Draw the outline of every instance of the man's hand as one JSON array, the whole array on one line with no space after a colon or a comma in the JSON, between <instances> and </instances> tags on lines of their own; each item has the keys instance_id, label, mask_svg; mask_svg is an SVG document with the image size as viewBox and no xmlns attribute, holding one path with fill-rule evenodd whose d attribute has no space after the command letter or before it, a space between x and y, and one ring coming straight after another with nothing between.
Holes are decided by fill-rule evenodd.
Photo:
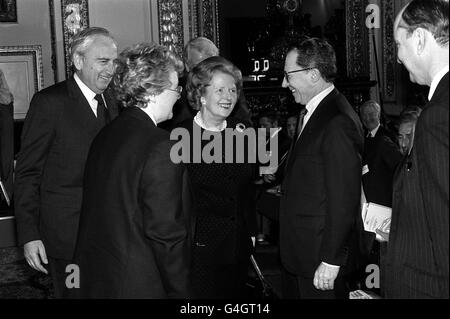
<instances>
[{"instance_id":1,"label":"man's hand","mask_svg":"<svg viewBox=\"0 0 450 319\"><path fill-rule=\"evenodd\" d=\"M389 240L389 232L385 232L379 229L377 229L375 230L376 236L376 240L379 242L388 242Z\"/></svg>"},{"instance_id":2,"label":"man's hand","mask_svg":"<svg viewBox=\"0 0 450 319\"><path fill-rule=\"evenodd\" d=\"M29 242L24 245L24 255L29 265L34 269L43 273L48 274L48 272L41 263L41 259L44 264L48 264L48 262L44 245L41 240L36 240Z\"/></svg>"},{"instance_id":3,"label":"man's hand","mask_svg":"<svg viewBox=\"0 0 450 319\"><path fill-rule=\"evenodd\" d=\"M380 242L385 242L389 241L390 226L391 222L391 218L387 218L389 219L384 220L380 227L375 230L376 236L376 240Z\"/></svg>"},{"instance_id":4,"label":"man's hand","mask_svg":"<svg viewBox=\"0 0 450 319\"><path fill-rule=\"evenodd\" d=\"M271 183L275 181L276 179L276 178L275 174L266 174L262 175L262 176L265 183Z\"/></svg>"},{"instance_id":5,"label":"man's hand","mask_svg":"<svg viewBox=\"0 0 450 319\"><path fill-rule=\"evenodd\" d=\"M327 265L322 262L316 270L315 273L313 281L314 286L318 289L323 290L333 290L334 288L334 282L339 272L340 268L341 267L335 266L331 266Z\"/></svg>"}]
</instances>

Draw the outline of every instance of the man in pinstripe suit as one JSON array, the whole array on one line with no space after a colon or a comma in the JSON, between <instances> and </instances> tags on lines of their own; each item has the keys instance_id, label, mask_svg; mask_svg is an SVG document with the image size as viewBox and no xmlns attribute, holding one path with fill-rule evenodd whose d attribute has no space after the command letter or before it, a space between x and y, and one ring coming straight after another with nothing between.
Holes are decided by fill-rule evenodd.
<instances>
[{"instance_id":1,"label":"man in pinstripe suit","mask_svg":"<svg viewBox=\"0 0 450 319\"><path fill-rule=\"evenodd\" d=\"M449 298L449 94L448 90L449 80L449 0L412 0L397 16L394 26L394 34L398 49L398 61L404 65L409 72L411 81L430 86L429 102L425 107L416 125L414 146L406 158L403 166L398 169L394 183L391 233L389 238L386 271L386 298Z\"/></svg>"}]
</instances>

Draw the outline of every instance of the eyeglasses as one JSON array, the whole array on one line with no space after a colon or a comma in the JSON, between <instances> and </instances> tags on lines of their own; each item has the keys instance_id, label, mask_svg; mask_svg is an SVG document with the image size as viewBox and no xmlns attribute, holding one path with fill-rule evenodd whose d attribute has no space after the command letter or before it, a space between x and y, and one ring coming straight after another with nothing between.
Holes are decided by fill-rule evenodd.
<instances>
[{"instance_id":1,"label":"eyeglasses","mask_svg":"<svg viewBox=\"0 0 450 319\"><path fill-rule=\"evenodd\" d=\"M180 97L183 90L183 87L181 86L177 86L176 89L168 88L166 89L173 92L174 92L178 94L178 97Z\"/></svg>"},{"instance_id":2,"label":"eyeglasses","mask_svg":"<svg viewBox=\"0 0 450 319\"><path fill-rule=\"evenodd\" d=\"M290 71L289 72L283 71L284 73L284 77L289 83L290 78L290 74L299 72L306 71L314 69L315 68L304 68L306 69L302 69Z\"/></svg>"}]
</instances>

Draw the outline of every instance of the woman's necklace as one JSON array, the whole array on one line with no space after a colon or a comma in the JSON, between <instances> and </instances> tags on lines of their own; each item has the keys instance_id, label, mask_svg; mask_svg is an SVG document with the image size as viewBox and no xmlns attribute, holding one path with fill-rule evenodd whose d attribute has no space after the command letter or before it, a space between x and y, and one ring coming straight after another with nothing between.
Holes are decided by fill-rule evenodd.
<instances>
[{"instance_id":1,"label":"woman's necklace","mask_svg":"<svg viewBox=\"0 0 450 319\"><path fill-rule=\"evenodd\" d=\"M224 130L227 126L227 122L225 119L219 126L215 126L211 127L208 125L206 125L201 115L201 112L199 111L194 118L195 123L205 130L219 132Z\"/></svg>"}]
</instances>

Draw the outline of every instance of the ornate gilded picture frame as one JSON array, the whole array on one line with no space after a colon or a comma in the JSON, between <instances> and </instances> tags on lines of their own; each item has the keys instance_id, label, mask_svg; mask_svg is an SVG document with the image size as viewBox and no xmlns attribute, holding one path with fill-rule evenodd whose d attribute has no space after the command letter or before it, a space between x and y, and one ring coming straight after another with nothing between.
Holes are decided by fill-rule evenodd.
<instances>
[{"instance_id":1,"label":"ornate gilded picture frame","mask_svg":"<svg viewBox=\"0 0 450 319\"><path fill-rule=\"evenodd\" d=\"M37 92L42 89L44 85L43 76L42 51L41 45L25 45L23 46L0 46L0 67L5 77L14 99L14 119L21 120L25 118L32 96Z\"/></svg>"}]
</instances>

